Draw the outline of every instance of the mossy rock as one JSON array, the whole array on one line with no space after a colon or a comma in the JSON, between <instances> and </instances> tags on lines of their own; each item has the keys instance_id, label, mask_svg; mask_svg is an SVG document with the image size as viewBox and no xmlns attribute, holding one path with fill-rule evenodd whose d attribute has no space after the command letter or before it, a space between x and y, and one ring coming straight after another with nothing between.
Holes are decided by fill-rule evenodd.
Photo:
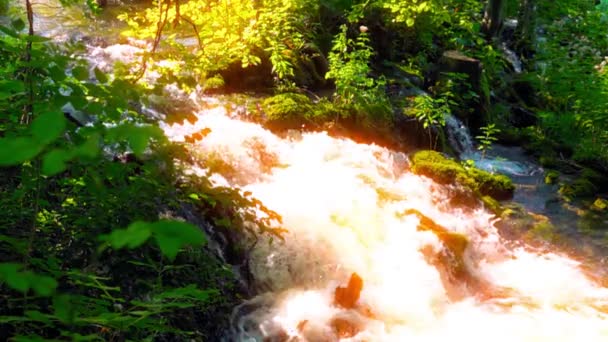
<instances>
[{"instance_id":1,"label":"mossy rock","mask_svg":"<svg viewBox=\"0 0 608 342\"><path fill-rule=\"evenodd\" d=\"M400 214L404 216L410 215L414 215L418 217L420 221L418 228L419 231L429 231L436 235L443 245L444 249L437 257L436 261L444 268L449 275L451 281L458 282L470 280L473 276L468 270L464 261L464 254L469 243L468 239L465 235L451 231L444 227L436 223L430 218L419 211L415 209L409 209Z\"/></svg>"},{"instance_id":2,"label":"mossy rock","mask_svg":"<svg viewBox=\"0 0 608 342\"><path fill-rule=\"evenodd\" d=\"M593 196L596 192L596 187L590 181L580 178L568 184L565 184L560 188L559 193L564 196L568 200L575 198L579 198Z\"/></svg>"},{"instance_id":3,"label":"mossy rock","mask_svg":"<svg viewBox=\"0 0 608 342\"><path fill-rule=\"evenodd\" d=\"M504 209L499 202L492 197L490 196L484 196L480 199L484 204L486 208L498 216L499 216L503 213Z\"/></svg>"},{"instance_id":4,"label":"mossy rock","mask_svg":"<svg viewBox=\"0 0 608 342\"><path fill-rule=\"evenodd\" d=\"M546 184L554 184L558 181L559 177L559 172L558 172L554 170L549 170L545 173L545 177L544 180Z\"/></svg>"},{"instance_id":5,"label":"mossy rock","mask_svg":"<svg viewBox=\"0 0 608 342\"><path fill-rule=\"evenodd\" d=\"M494 174L481 170L473 168L466 168L454 160L446 158L441 154L435 151L424 150L416 153L411 157L412 166L412 170L415 174L426 176L441 184L459 184L481 196L490 196L497 200L506 200L512 198L515 187L507 176Z\"/></svg>"},{"instance_id":6,"label":"mossy rock","mask_svg":"<svg viewBox=\"0 0 608 342\"><path fill-rule=\"evenodd\" d=\"M262 101L262 108L266 117L266 123L270 128L279 129L293 129L300 128L309 121L313 111L313 104L311 100L304 95L295 93L284 93L267 98Z\"/></svg>"},{"instance_id":7,"label":"mossy rock","mask_svg":"<svg viewBox=\"0 0 608 342\"><path fill-rule=\"evenodd\" d=\"M537 217L537 221L528 232L524 238L533 239L539 239L550 242L556 243L560 241L559 237L555 231L555 227L546 219L538 219Z\"/></svg>"},{"instance_id":8,"label":"mossy rock","mask_svg":"<svg viewBox=\"0 0 608 342\"><path fill-rule=\"evenodd\" d=\"M548 217L527 211L524 207L518 204L512 203L505 206L504 210L500 216L501 220L497 221L497 227L500 229L502 237L510 240L521 241L522 239L533 246L541 246L547 242L556 243L564 243L563 239L550 221Z\"/></svg>"}]
</instances>

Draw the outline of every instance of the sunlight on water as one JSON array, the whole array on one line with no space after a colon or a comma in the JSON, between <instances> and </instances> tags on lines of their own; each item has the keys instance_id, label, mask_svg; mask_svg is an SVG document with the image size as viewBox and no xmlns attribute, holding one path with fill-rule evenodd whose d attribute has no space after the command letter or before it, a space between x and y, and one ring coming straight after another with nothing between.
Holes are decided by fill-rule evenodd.
<instances>
[{"instance_id":1,"label":"sunlight on water","mask_svg":"<svg viewBox=\"0 0 608 342\"><path fill-rule=\"evenodd\" d=\"M273 292L271 300L261 307L242 315L232 338L239 340L258 339L308 341L608 341L608 316L599 310L608 307L608 290L588 280L574 261L558 254L535 254L522 248L510 249L503 244L494 225L493 216L482 209L467 211L450 207L447 189L409 172L403 155L383 148L330 137L323 133L304 134L296 139L280 138L258 126L229 117L221 105L201 112L197 124L163 127L168 136L177 141L184 141L184 137L208 127L212 131L192 149L196 154L219 156L233 171L218 178L247 190L283 217L285 227L289 229L285 243L259 244L252 254L252 271L257 282ZM351 307L337 304L334 298L335 287L346 286L353 271L363 279L363 287L357 302ZM417 229L425 218L429 218L447 231ZM465 241L462 254L449 241Z\"/></svg>"}]
</instances>

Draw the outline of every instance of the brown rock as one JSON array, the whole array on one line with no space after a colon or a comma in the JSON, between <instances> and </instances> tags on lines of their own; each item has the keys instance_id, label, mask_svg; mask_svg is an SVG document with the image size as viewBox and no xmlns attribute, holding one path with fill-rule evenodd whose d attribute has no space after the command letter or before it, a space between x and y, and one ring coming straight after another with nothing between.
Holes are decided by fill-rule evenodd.
<instances>
[{"instance_id":1,"label":"brown rock","mask_svg":"<svg viewBox=\"0 0 608 342\"><path fill-rule=\"evenodd\" d=\"M355 307L358 300L360 296L360 293L363 287L363 281L361 277L356 273L352 273L349 281L347 287L337 287L335 291L334 300L334 304L340 307L347 309L351 309Z\"/></svg>"},{"instance_id":2,"label":"brown rock","mask_svg":"<svg viewBox=\"0 0 608 342\"><path fill-rule=\"evenodd\" d=\"M345 319L341 318L336 318L331 321L331 326L333 327L336 334L339 339L346 338L350 338L358 334L360 330L360 328L351 322Z\"/></svg>"}]
</instances>

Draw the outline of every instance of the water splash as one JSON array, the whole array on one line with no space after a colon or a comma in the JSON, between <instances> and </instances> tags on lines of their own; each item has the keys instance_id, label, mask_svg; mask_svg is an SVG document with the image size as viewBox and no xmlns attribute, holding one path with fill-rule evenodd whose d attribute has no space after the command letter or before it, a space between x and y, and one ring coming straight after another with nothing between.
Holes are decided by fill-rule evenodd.
<instances>
[{"instance_id":1,"label":"water splash","mask_svg":"<svg viewBox=\"0 0 608 342\"><path fill-rule=\"evenodd\" d=\"M227 339L241 341L284 341L403 341L486 340L501 341L608 341L608 315L601 310L608 305L608 290L587 279L576 262L562 255L536 253L523 248L509 248L502 243L492 215L479 208L469 211L450 207L448 189L409 172L403 155L374 145L357 144L349 140L333 138L323 133L308 133L289 138L279 138L258 125L231 118L222 105L200 112L197 123L163 127L172 140L184 140L185 136L207 128L212 131L192 149L202 157L220 156L228 172L216 178L225 183L241 186L281 215L289 232L284 243L259 243L251 255L251 268L257 284L267 291L235 309L232 328ZM365 285L354 308L341 307L335 303L334 290L346 284L353 271L362 277ZM466 237L461 256L457 256L447 242L446 237ZM444 233L419 228L424 219L446 229ZM461 267L464 273L454 277L446 276L446 267ZM462 264L458 266L440 261L447 255Z\"/></svg>"}]
</instances>

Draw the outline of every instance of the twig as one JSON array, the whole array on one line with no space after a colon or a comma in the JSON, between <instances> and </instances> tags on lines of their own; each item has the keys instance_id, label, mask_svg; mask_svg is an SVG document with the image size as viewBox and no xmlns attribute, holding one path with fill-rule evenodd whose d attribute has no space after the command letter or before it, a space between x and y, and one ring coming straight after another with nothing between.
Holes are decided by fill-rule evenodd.
<instances>
[{"instance_id":1,"label":"twig","mask_svg":"<svg viewBox=\"0 0 608 342\"><path fill-rule=\"evenodd\" d=\"M171 4L169 0L167 2L167 6L163 14L163 1L159 1L159 20L157 24L157 29L152 49L151 48L150 54L154 54L156 51L160 42L164 28L168 20L168 12ZM139 74L135 79L135 82L139 81L144 75L147 69L149 55L144 55L142 63L142 67ZM162 18L164 13L164 19Z\"/></svg>"}]
</instances>

